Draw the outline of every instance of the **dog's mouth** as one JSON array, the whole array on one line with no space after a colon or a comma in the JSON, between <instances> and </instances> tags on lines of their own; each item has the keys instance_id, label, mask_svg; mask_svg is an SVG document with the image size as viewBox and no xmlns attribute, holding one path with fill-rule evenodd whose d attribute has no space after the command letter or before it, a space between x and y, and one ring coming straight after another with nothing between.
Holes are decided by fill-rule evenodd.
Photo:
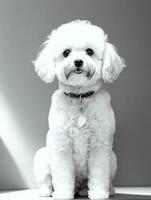
<instances>
[{"instance_id":1,"label":"dog's mouth","mask_svg":"<svg viewBox=\"0 0 151 200\"><path fill-rule=\"evenodd\" d=\"M66 80L67 79L69 79L69 75L70 76L75 73L76 74L82 74L83 72L83 75L89 79L91 79L95 72L95 69L92 73L89 69L89 71L87 71L80 69L75 69L77 70L72 70L68 73L65 73Z\"/></svg>"},{"instance_id":2,"label":"dog's mouth","mask_svg":"<svg viewBox=\"0 0 151 200\"><path fill-rule=\"evenodd\" d=\"M75 70L74 69L74 73L79 74L83 73L83 70L79 69Z\"/></svg>"}]
</instances>

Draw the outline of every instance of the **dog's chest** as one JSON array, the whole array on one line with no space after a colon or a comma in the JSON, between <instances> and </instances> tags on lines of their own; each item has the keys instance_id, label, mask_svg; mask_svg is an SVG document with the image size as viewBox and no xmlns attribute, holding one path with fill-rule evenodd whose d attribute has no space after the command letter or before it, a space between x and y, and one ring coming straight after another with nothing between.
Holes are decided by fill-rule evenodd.
<instances>
[{"instance_id":1,"label":"dog's chest","mask_svg":"<svg viewBox=\"0 0 151 200\"><path fill-rule=\"evenodd\" d=\"M76 166L82 166L86 164L87 159L89 151L90 146L90 142L92 133L92 129L90 128L90 124L89 113L87 108L86 105L75 103L76 104L72 104L69 111L68 124L68 135L70 138L72 148L73 152L73 158Z\"/></svg>"}]
</instances>

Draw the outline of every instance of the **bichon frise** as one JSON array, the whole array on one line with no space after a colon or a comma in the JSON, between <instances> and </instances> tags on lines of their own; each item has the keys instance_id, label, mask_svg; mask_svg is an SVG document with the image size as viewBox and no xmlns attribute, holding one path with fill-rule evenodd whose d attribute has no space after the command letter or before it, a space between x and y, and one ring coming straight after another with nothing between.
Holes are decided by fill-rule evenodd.
<instances>
[{"instance_id":1,"label":"bichon frise","mask_svg":"<svg viewBox=\"0 0 151 200\"><path fill-rule=\"evenodd\" d=\"M69 23L62 25L51 33L44 45L43 49L34 63L35 69L42 80L50 84L54 79L56 74L59 84L59 89L53 94L49 116L49 129L46 142L46 147L40 149L36 154L34 160L34 171L37 182L40 188L40 193L43 197L52 195L54 199L72 199L76 193L82 196L86 195L88 190L88 197L92 200L108 198L110 194L114 192L112 183L116 170L116 157L112 149L113 141L113 137L115 130L115 122L114 113L111 106L111 98L108 92L101 89L102 81L111 82L117 78L119 74L125 66L123 59L119 57L114 46L108 42L107 37L102 29L92 24L88 21L75 20Z\"/></svg>"}]
</instances>

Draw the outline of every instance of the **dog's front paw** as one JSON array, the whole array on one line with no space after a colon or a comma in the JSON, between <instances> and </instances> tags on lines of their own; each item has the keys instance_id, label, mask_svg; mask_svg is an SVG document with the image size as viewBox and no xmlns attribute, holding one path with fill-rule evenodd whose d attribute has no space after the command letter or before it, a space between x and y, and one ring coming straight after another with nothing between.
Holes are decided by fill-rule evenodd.
<instances>
[{"instance_id":1,"label":"dog's front paw","mask_svg":"<svg viewBox=\"0 0 151 200\"><path fill-rule=\"evenodd\" d=\"M95 191L89 191L88 194L90 195L88 195L91 200L102 200L110 198L109 197L109 191L105 190L97 190Z\"/></svg>"},{"instance_id":2,"label":"dog's front paw","mask_svg":"<svg viewBox=\"0 0 151 200\"><path fill-rule=\"evenodd\" d=\"M53 194L53 200L72 200L73 198L73 194L68 192L62 191L54 191Z\"/></svg>"},{"instance_id":3,"label":"dog's front paw","mask_svg":"<svg viewBox=\"0 0 151 200\"><path fill-rule=\"evenodd\" d=\"M42 197L50 197L52 193L52 190L50 188L46 187L41 187L39 190L39 195Z\"/></svg>"}]
</instances>

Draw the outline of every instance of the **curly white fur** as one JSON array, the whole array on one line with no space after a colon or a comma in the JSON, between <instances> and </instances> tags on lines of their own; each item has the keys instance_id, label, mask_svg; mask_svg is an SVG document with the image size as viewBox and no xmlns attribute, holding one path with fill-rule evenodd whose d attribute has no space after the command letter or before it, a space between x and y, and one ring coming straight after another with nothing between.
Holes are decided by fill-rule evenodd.
<instances>
[{"instance_id":1,"label":"curly white fur","mask_svg":"<svg viewBox=\"0 0 151 200\"><path fill-rule=\"evenodd\" d=\"M40 77L47 83L52 82L56 75L59 82L59 89L53 94L49 117L49 130L47 136L46 147L40 149L36 154L34 160L34 170L35 176L40 188L40 192L42 196L49 196L52 194L54 199L73 199L75 191L84 196L87 191L88 184L88 195L90 199L105 199L109 197L109 194L113 192L112 182L116 169L116 157L112 149L113 141L113 137L115 130L115 120L113 111L110 103L111 99L109 94L106 90L101 90L102 79L106 82L111 82L117 78L119 74L125 66L123 59L119 57L115 48L107 41L107 37L102 29L94 25L87 21L76 20L61 26L50 35L44 44L44 48L39 55L35 62L35 69ZM82 99L66 96L64 92L68 93L70 92L78 94L87 92L92 91L96 92L92 96ZM82 73L76 73L74 61L78 59L83 60ZM70 49L70 54L66 57L62 56L65 49ZM93 49L94 54L91 56L86 53L87 48ZM81 106L84 107L84 111L81 111Z\"/></svg>"}]
</instances>

